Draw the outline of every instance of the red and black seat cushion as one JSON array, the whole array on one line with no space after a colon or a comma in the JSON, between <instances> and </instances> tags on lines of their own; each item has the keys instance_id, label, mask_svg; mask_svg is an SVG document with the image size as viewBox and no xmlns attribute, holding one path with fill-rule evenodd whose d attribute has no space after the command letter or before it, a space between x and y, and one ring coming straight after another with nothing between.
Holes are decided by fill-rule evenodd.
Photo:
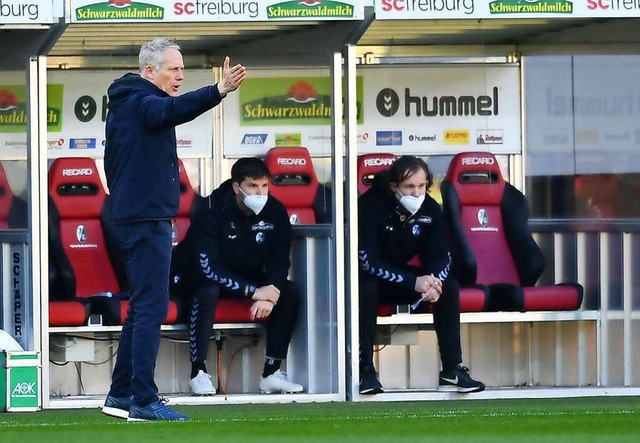
<instances>
[{"instance_id":1,"label":"red and black seat cushion","mask_svg":"<svg viewBox=\"0 0 640 443\"><path fill-rule=\"evenodd\" d=\"M25 229L27 226L27 208L26 201L16 196L13 192L1 162L0 165L0 229Z\"/></svg>"},{"instance_id":2,"label":"red and black seat cushion","mask_svg":"<svg viewBox=\"0 0 640 443\"><path fill-rule=\"evenodd\" d=\"M389 153L370 153L368 154L364 154L358 157L357 164L358 194L361 195L371 187L374 176L378 173L389 168L397 158L396 155Z\"/></svg>"},{"instance_id":3,"label":"red and black seat cushion","mask_svg":"<svg viewBox=\"0 0 640 443\"><path fill-rule=\"evenodd\" d=\"M316 224L316 218L314 204L318 192L319 184L310 155L307 149L303 147L276 147L270 149L266 155L264 161L271 174L271 180L269 188L270 194L279 200L286 208L292 224Z\"/></svg>"},{"instance_id":4,"label":"red and black seat cushion","mask_svg":"<svg viewBox=\"0 0 640 443\"><path fill-rule=\"evenodd\" d=\"M122 312L126 311L128 303L122 295L126 289L121 281L126 279L124 270L116 274L111 253L120 250L115 247L117 242L105 215L106 195L94 161L90 158L60 158L53 161L49 171L50 222L50 256L58 276L56 292L51 294L51 300L83 301L91 314L101 314L105 325L123 323L124 319ZM57 317L50 317L50 324L57 324L61 320ZM173 308L166 321L171 321ZM124 261L122 257L116 257L117 260ZM173 311L173 317L177 317L177 313ZM109 292L111 297L105 296Z\"/></svg>"},{"instance_id":5,"label":"red and black seat cushion","mask_svg":"<svg viewBox=\"0 0 640 443\"><path fill-rule=\"evenodd\" d=\"M180 193L179 207L176 219L172 227L172 242L173 246L177 245L184 237L190 225L191 221L192 212L194 208L197 196L192 186L182 160L179 159L179 171Z\"/></svg>"},{"instance_id":6,"label":"red and black seat cushion","mask_svg":"<svg viewBox=\"0 0 640 443\"><path fill-rule=\"evenodd\" d=\"M80 302L84 305L88 314L93 308L89 299L95 294L101 292L119 293L119 289L106 255L104 239L99 217L104 202L105 194L94 161L88 158L55 159L49 170L49 241L50 263L50 325L77 325L84 324L79 315L74 322L70 316Z\"/></svg>"},{"instance_id":7,"label":"red and black seat cushion","mask_svg":"<svg viewBox=\"0 0 640 443\"><path fill-rule=\"evenodd\" d=\"M444 216L450 229L454 273L462 285L478 284L489 286L490 292L487 310L525 311L534 310L573 310L580 308L584 289L578 284L572 283L542 286L535 286L545 267L544 256L535 241L528 226L528 209L526 200L523 194L503 179L498 162L494 155L487 152L469 152L455 155L441 186Z\"/></svg>"}]
</instances>

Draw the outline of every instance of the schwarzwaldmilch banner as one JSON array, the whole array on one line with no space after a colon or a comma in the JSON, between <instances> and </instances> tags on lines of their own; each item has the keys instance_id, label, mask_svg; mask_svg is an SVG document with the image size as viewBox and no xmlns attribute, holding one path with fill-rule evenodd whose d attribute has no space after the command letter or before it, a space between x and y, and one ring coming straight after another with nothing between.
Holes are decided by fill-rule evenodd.
<instances>
[{"instance_id":1,"label":"schwarzwaldmilch banner","mask_svg":"<svg viewBox=\"0 0 640 443\"><path fill-rule=\"evenodd\" d=\"M364 7L363 0L212 0L208 1L192 0L181 1L167 0L71 0L71 22L226 22L249 21L298 21L361 20L364 16Z\"/></svg>"}]
</instances>

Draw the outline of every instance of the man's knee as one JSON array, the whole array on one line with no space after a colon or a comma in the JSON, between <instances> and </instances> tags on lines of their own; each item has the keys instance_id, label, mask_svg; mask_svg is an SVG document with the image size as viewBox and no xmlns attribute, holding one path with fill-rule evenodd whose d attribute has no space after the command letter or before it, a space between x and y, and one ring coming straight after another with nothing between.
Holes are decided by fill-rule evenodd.
<instances>
[{"instance_id":1,"label":"man's knee","mask_svg":"<svg viewBox=\"0 0 640 443\"><path fill-rule=\"evenodd\" d=\"M206 306L215 307L218 301L220 294L220 287L216 284L205 284L195 288L192 295L193 299L197 300L200 306Z\"/></svg>"},{"instance_id":2,"label":"man's knee","mask_svg":"<svg viewBox=\"0 0 640 443\"><path fill-rule=\"evenodd\" d=\"M192 286L183 286L178 290L174 292L178 297L174 299L178 306L178 311L180 314L179 322L188 323L194 312L194 308L199 312L209 311L213 312L216 308L220 293L220 289L218 285L210 284L212 285Z\"/></svg>"},{"instance_id":3,"label":"man's knee","mask_svg":"<svg viewBox=\"0 0 640 443\"><path fill-rule=\"evenodd\" d=\"M293 307L297 307L300 302L300 292L296 285L292 281L287 280L280 291L280 296L278 302L281 305L285 304Z\"/></svg>"},{"instance_id":4,"label":"man's knee","mask_svg":"<svg viewBox=\"0 0 640 443\"><path fill-rule=\"evenodd\" d=\"M453 296L457 297L459 293L459 284L456 278L451 277L444 281L443 288L443 292L448 293L454 294Z\"/></svg>"},{"instance_id":5,"label":"man's knee","mask_svg":"<svg viewBox=\"0 0 640 443\"><path fill-rule=\"evenodd\" d=\"M360 308L370 305L377 307L379 301L381 288L378 280L367 275L361 273L359 279L359 294Z\"/></svg>"},{"instance_id":6,"label":"man's knee","mask_svg":"<svg viewBox=\"0 0 640 443\"><path fill-rule=\"evenodd\" d=\"M444 302L440 304L444 306L448 306L451 308L455 307L459 310L460 301L459 300L459 285L458 281L454 278L450 278L445 280L443 284L443 294L440 300Z\"/></svg>"}]
</instances>

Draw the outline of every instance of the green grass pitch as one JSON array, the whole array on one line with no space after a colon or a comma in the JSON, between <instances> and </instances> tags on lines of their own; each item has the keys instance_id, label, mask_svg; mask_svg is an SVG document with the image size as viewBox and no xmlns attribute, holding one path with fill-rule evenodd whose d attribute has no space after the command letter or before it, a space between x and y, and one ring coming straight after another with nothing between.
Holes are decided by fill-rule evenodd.
<instances>
[{"instance_id":1,"label":"green grass pitch","mask_svg":"<svg viewBox=\"0 0 640 443\"><path fill-rule=\"evenodd\" d=\"M594 397L589 398L510 400L472 400L416 402L393 402L219 405L211 406L174 406L177 410L190 416L191 421L180 423L132 423L104 416L96 409L50 410L34 413L0 413L0 443L42 443L54 442L75 443L104 442L114 443L233 442L283 442L440 442L508 443L589 442L640 442L640 397Z\"/></svg>"}]
</instances>

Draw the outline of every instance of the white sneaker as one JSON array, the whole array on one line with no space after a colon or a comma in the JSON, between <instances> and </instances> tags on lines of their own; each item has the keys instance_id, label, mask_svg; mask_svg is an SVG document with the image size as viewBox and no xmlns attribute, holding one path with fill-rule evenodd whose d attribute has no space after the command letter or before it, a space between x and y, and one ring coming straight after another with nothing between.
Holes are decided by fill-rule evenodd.
<instances>
[{"instance_id":1,"label":"white sneaker","mask_svg":"<svg viewBox=\"0 0 640 443\"><path fill-rule=\"evenodd\" d=\"M277 370L276 372L269 376L261 378L259 385L260 392L264 394L281 393L298 393L303 391L303 386L292 382L287 379L287 373Z\"/></svg>"},{"instance_id":2,"label":"white sneaker","mask_svg":"<svg viewBox=\"0 0 640 443\"><path fill-rule=\"evenodd\" d=\"M192 394L197 395L215 395L216 391L211 381L211 376L207 373L202 370L199 370L197 375L189 381L189 387Z\"/></svg>"}]
</instances>

